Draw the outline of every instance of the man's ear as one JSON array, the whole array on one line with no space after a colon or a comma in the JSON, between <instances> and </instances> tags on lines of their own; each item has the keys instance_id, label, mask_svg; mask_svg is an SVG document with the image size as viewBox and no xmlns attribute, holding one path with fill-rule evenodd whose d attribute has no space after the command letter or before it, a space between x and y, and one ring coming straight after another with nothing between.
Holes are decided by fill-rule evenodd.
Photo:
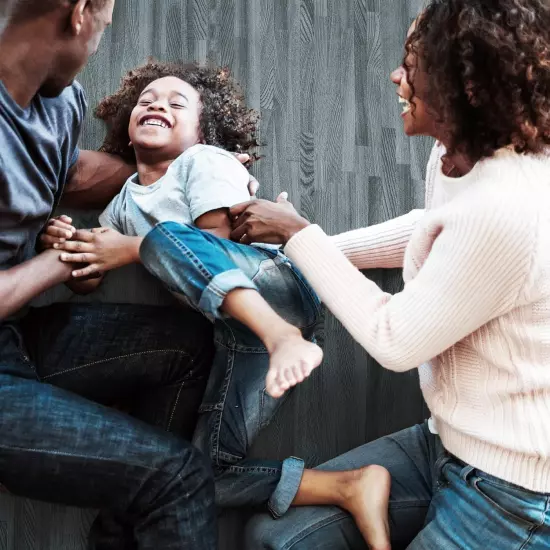
<instances>
[{"instance_id":1,"label":"man's ear","mask_svg":"<svg viewBox=\"0 0 550 550\"><path fill-rule=\"evenodd\" d=\"M85 13L87 6L88 8L89 0L77 0L72 8L70 19L70 26L72 33L76 36L80 35L81 32L84 25Z\"/></svg>"}]
</instances>

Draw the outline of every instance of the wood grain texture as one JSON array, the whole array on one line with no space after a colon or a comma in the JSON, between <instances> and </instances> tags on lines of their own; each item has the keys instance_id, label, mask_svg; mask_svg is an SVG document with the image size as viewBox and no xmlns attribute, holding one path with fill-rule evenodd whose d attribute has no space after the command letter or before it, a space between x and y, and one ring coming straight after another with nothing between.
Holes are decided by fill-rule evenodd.
<instances>
[{"instance_id":1,"label":"wood grain texture","mask_svg":"<svg viewBox=\"0 0 550 550\"><path fill-rule=\"evenodd\" d=\"M302 213L332 233L383 221L423 204L423 175L430 146L429 140L406 138L402 132L400 110L388 73L400 62L404 37L411 21L421 8L422 0L117 0L113 27L107 33L98 52L80 78L92 109L101 97L115 90L123 73L152 55L164 60L211 60L220 65L229 65L244 88L249 105L262 111L261 134L264 159L254 168L264 198L272 198L285 189ZM284 457L292 454L303 457L313 466L351 448L424 419L427 413L419 390L416 372L396 375L382 370L352 339L332 316L328 314L318 334L326 353L326 361L307 383L298 388L254 447L256 457ZM79 550L85 548L86 535L93 513L2 496L0 500L0 550ZM222 518L222 549L241 550L242 512L233 512ZM80 145L95 149L102 141L103 127L89 116ZM400 273L371 272L368 276L391 293L400 290ZM139 284L121 284L137 301Z\"/></svg>"}]
</instances>

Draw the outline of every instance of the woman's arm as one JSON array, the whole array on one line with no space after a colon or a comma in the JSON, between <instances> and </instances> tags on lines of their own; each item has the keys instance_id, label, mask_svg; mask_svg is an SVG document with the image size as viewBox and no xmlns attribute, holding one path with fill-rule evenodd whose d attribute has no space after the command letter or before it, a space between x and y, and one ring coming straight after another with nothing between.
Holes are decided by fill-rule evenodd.
<instances>
[{"instance_id":1,"label":"woman's arm","mask_svg":"<svg viewBox=\"0 0 550 550\"><path fill-rule=\"evenodd\" d=\"M402 292L392 296L362 275L345 257L318 226L309 226L298 233L288 242L285 251L294 264L300 269L322 300L353 336L379 363L390 370L403 371L415 368L438 355L491 320L515 307L530 272L535 236L533 217L511 207L501 216L487 208L472 206L470 211L442 217L429 226L433 240L429 254L416 277L407 284Z\"/></svg>"},{"instance_id":2,"label":"woman's arm","mask_svg":"<svg viewBox=\"0 0 550 550\"><path fill-rule=\"evenodd\" d=\"M405 215L380 224L347 232L329 238L357 269L402 268L405 249L418 222L424 216L424 210L417 209L412 211Z\"/></svg>"}]
</instances>

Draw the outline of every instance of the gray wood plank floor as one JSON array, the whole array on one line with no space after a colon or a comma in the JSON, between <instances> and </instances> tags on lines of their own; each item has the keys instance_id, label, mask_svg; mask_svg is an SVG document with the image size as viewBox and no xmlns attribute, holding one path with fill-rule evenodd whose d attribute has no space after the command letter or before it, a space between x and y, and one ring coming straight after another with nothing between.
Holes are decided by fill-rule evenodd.
<instances>
[{"instance_id":1,"label":"gray wood plank floor","mask_svg":"<svg viewBox=\"0 0 550 550\"><path fill-rule=\"evenodd\" d=\"M245 89L250 106L262 111L261 136L265 158L254 167L263 197L272 198L285 189L301 212L331 233L381 222L422 204L424 168L431 143L427 140L406 138L402 132L399 106L388 74L400 62L404 37L409 25L422 6L422 0L117 0L113 27L107 33L99 51L80 78L88 94L90 107L116 88L122 73L153 55L164 60L211 60L230 67ZM361 444L421 420L426 416L415 373L397 375L384 371L354 343L340 324L328 314L320 334L326 353L325 365L305 384L296 391L255 447L255 456L267 457L302 456L312 466ZM0 496L0 550L79 550L85 547L86 532L94 513ZM239 532L243 519L238 512L226 515L222 523L223 549L242 550ZM89 116L82 140L82 148L96 148L102 140L103 128ZM372 272L367 275L389 291L397 291L401 284L400 273Z\"/></svg>"}]
</instances>

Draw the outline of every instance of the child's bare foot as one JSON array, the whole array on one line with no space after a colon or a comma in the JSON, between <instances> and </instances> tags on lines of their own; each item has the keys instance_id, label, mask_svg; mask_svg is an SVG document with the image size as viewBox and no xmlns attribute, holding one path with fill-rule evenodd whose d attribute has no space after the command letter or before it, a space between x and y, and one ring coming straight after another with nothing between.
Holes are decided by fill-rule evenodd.
<instances>
[{"instance_id":1,"label":"child's bare foot","mask_svg":"<svg viewBox=\"0 0 550 550\"><path fill-rule=\"evenodd\" d=\"M320 347L304 339L297 328L274 340L268 348L270 355L270 365L266 380L266 387L268 394L275 398L279 398L290 388L300 383L311 374L314 368L320 365L323 357L323 353Z\"/></svg>"},{"instance_id":2,"label":"child's bare foot","mask_svg":"<svg viewBox=\"0 0 550 550\"><path fill-rule=\"evenodd\" d=\"M350 477L343 492L343 498L340 506L348 511L353 517L370 550L391 550L389 531L388 511L391 482L391 477L387 469L376 465L372 465L349 473Z\"/></svg>"}]
</instances>

